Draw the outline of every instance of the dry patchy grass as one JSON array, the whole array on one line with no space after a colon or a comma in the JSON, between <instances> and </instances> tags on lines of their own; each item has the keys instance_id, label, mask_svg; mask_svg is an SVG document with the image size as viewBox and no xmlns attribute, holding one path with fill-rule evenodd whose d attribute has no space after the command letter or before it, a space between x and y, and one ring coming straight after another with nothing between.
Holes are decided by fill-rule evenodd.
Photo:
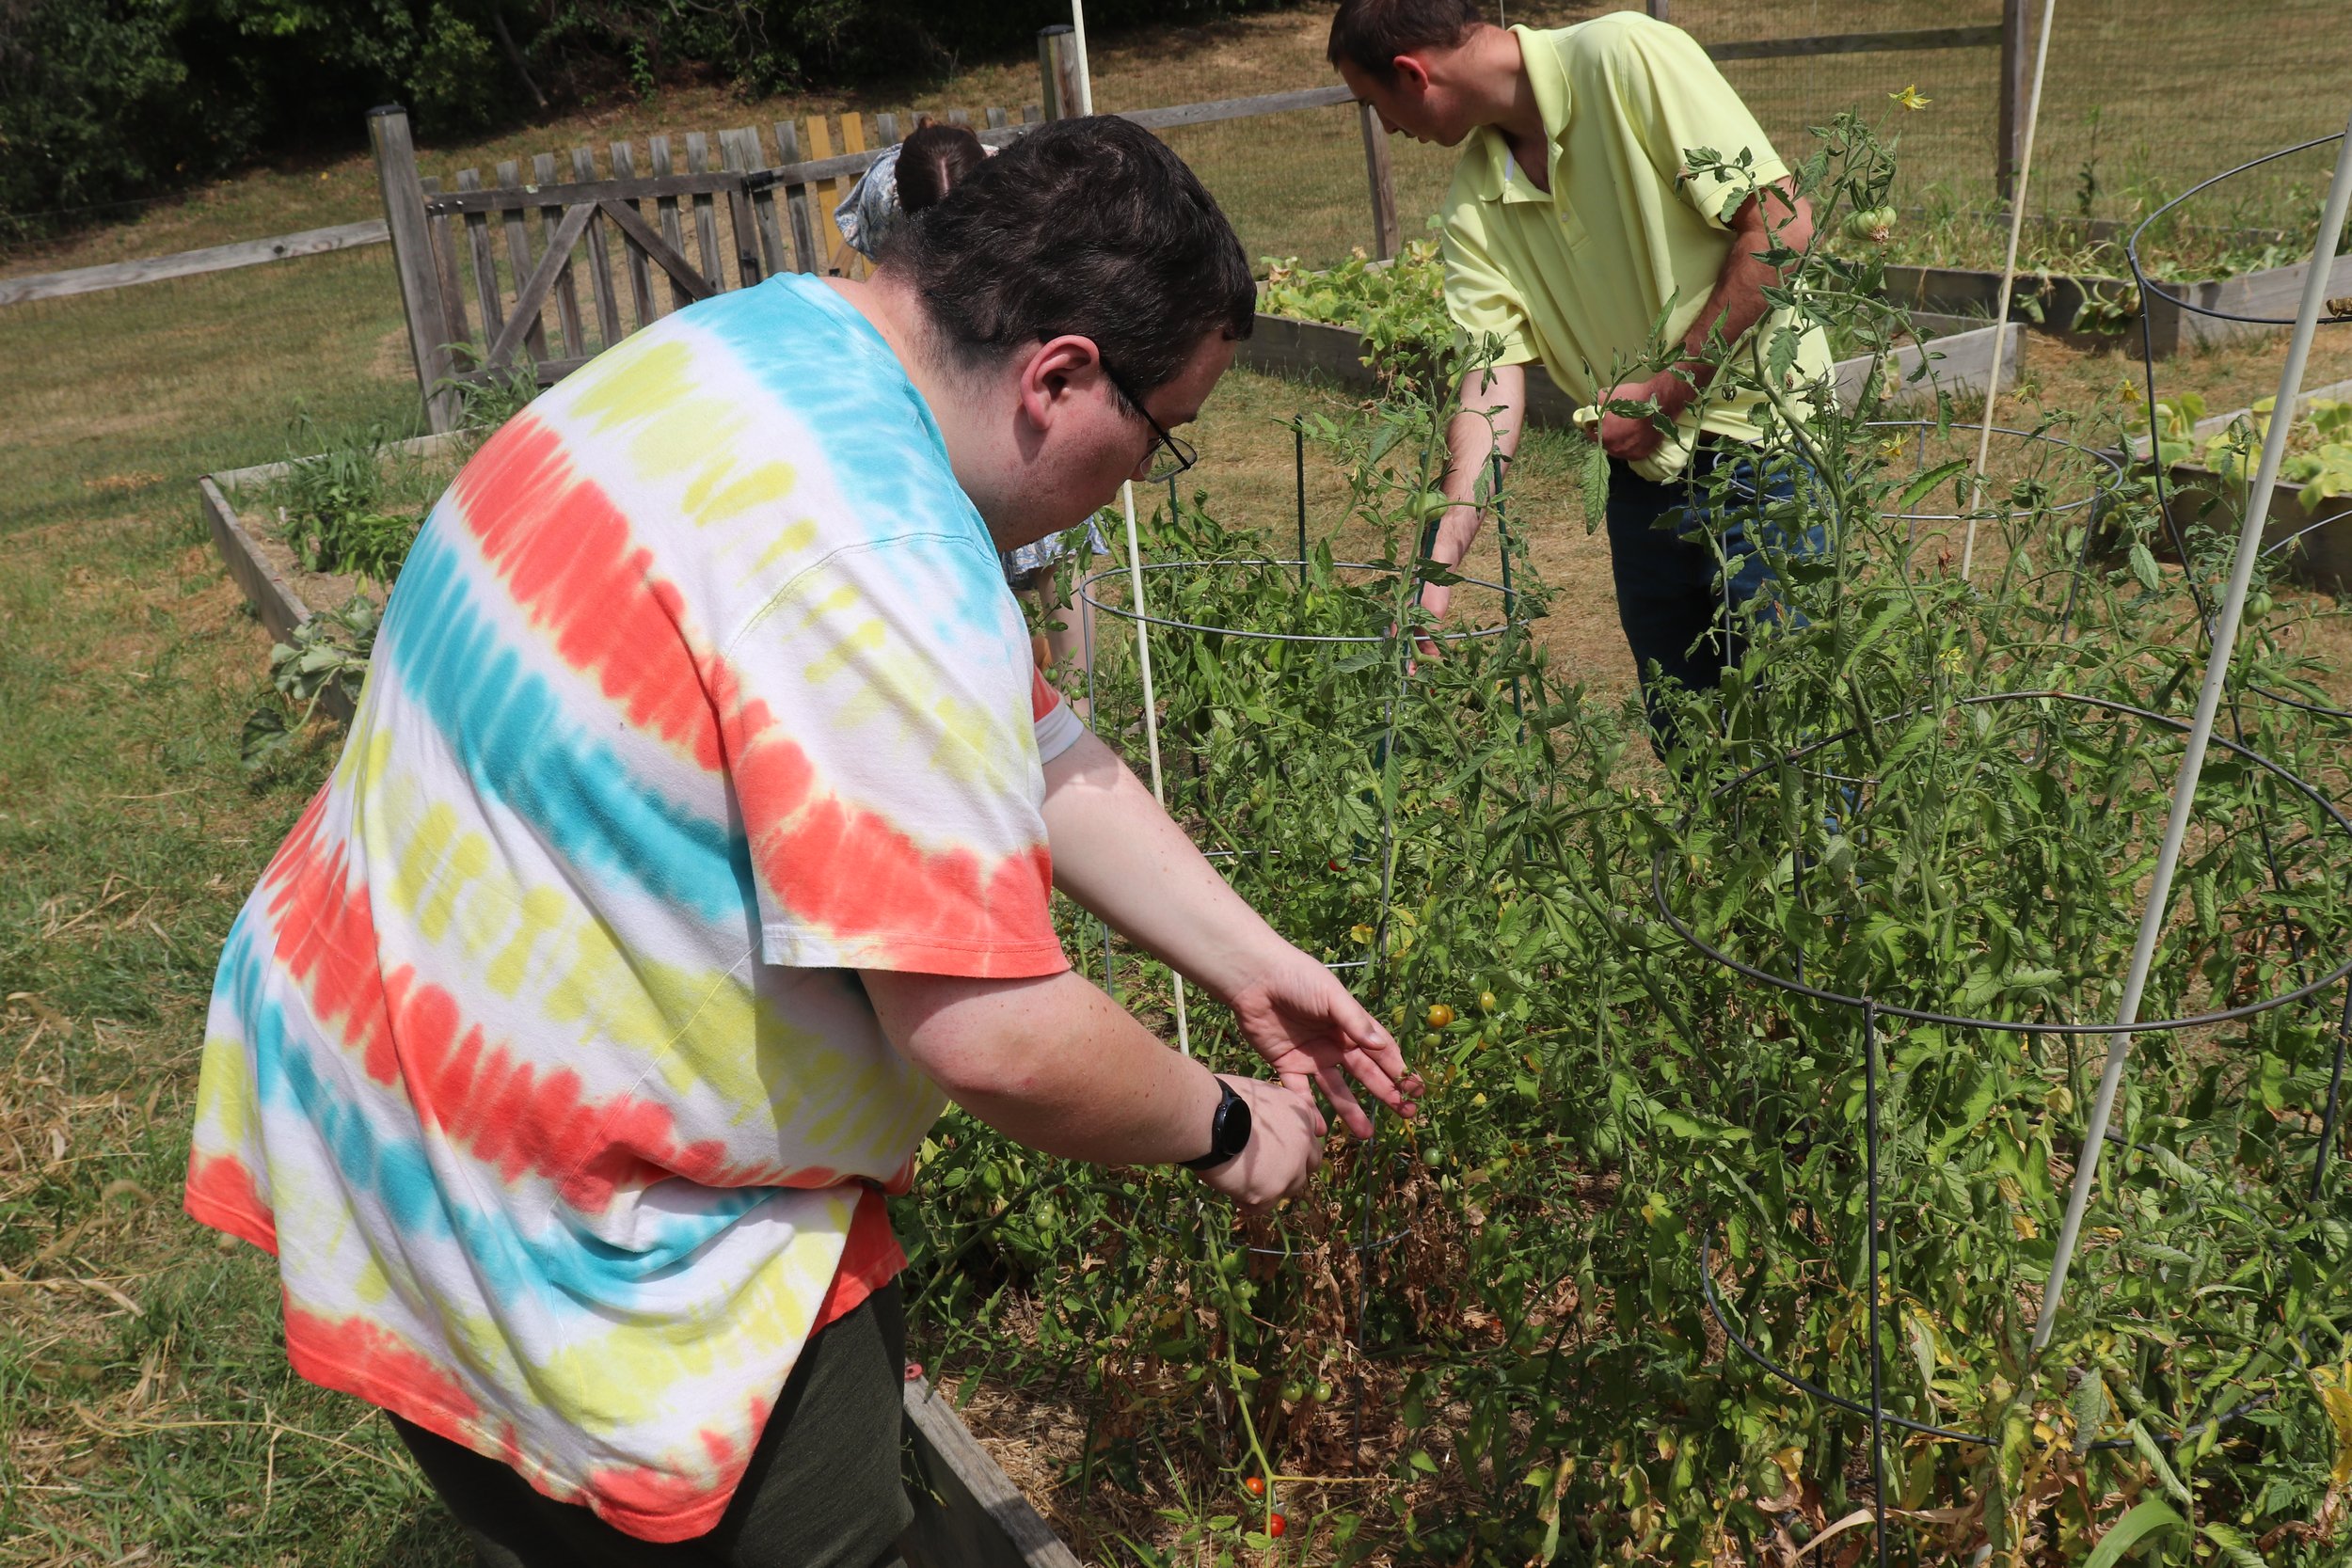
<instances>
[{"instance_id":1,"label":"dry patchy grass","mask_svg":"<svg viewBox=\"0 0 2352 1568\"><path fill-rule=\"evenodd\" d=\"M259 693L266 641L178 507L22 530L0 545L0 1429L8 1433L8 1463L0 1467L0 1563L54 1565L141 1562L422 1564L461 1560L387 1430L365 1407L303 1385L284 1367L271 1260L197 1227L179 1209L204 1005L227 925L327 760L318 746L274 777L249 782L236 762L237 725Z\"/></svg>"}]
</instances>

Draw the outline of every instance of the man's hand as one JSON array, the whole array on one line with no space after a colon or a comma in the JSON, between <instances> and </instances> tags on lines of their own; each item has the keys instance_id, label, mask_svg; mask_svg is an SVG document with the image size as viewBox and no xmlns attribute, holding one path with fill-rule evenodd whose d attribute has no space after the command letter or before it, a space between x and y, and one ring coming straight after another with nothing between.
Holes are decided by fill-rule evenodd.
<instances>
[{"instance_id":1,"label":"man's hand","mask_svg":"<svg viewBox=\"0 0 2352 1568\"><path fill-rule=\"evenodd\" d=\"M1689 383L1670 370L1643 380L1621 383L1603 391L1597 403L1603 412L1599 427L1599 442L1610 456L1631 464L1654 454L1665 437L1652 418L1632 416L1607 411L1615 403L1653 403L1671 421L1688 406L1692 395Z\"/></svg>"},{"instance_id":2,"label":"man's hand","mask_svg":"<svg viewBox=\"0 0 2352 1568\"><path fill-rule=\"evenodd\" d=\"M1456 504L1440 513L1432 559L1451 572L1459 572L1462 554L1480 531L1480 511L1474 504ZM1419 605L1433 620L1442 621L1450 606L1451 585L1424 581L1420 588ZM1426 633L1416 637L1417 650L1422 657L1441 657L1442 646Z\"/></svg>"},{"instance_id":3,"label":"man's hand","mask_svg":"<svg viewBox=\"0 0 2352 1568\"><path fill-rule=\"evenodd\" d=\"M1451 586L1424 581L1421 588L1419 603L1422 609L1435 621L1442 622L1450 604ZM1415 641L1418 657L1433 658L1442 657L1442 646L1427 631L1416 632ZM1408 673L1413 673L1408 660Z\"/></svg>"},{"instance_id":4,"label":"man's hand","mask_svg":"<svg viewBox=\"0 0 2352 1568\"><path fill-rule=\"evenodd\" d=\"M1328 1126L1311 1102L1263 1080L1230 1075L1219 1075L1248 1105L1252 1119L1251 1138L1239 1154L1216 1167L1197 1173L1205 1184L1230 1197L1246 1210L1258 1212L1303 1193L1323 1163L1323 1143Z\"/></svg>"},{"instance_id":5,"label":"man's hand","mask_svg":"<svg viewBox=\"0 0 2352 1568\"><path fill-rule=\"evenodd\" d=\"M1408 1118L1417 1113L1416 1098L1424 1091L1421 1079L1407 1071L1396 1041L1321 962L1284 943L1280 954L1227 998L1247 1037L1299 1102L1312 1109L1314 1085L1319 1085L1347 1131L1359 1139L1371 1137L1374 1124L1348 1085L1350 1073L1382 1103Z\"/></svg>"}]
</instances>

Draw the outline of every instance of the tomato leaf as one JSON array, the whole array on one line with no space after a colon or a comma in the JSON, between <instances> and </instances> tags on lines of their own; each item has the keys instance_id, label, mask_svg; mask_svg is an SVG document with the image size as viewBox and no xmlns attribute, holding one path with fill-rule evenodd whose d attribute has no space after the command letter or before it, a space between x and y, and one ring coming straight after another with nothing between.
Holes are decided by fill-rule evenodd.
<instances>
[{"instance_id":1,"label":"tomato leaf","mask_svg":"<svg viewBox=\"0 0 2352 1568\"><path fill-rule=\"evenodd\" d=\"M2160 1531L2186 1528L2185 1520L2161 1499L2148 1498L2136 1505L2105 1534L2083 1563L2083 1568L2113 1568L2139 1544Z\"/></svg>"}]
</instances>

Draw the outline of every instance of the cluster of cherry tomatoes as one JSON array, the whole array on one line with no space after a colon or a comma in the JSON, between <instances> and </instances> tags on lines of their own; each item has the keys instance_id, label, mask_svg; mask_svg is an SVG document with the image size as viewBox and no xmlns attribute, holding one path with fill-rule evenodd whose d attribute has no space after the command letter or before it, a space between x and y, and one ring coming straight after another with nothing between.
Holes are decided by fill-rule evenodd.
<instances>
[{"instance_id":1,"label":"cluster of cherry tomatoes","mask_svg":"<svg viewBox=\"0 0 2352 1568\"><path fill-rule=\"evenodd\" d=\"M1278 1512L1269 1514L1265 1530L1270 1537L1279 1538L1286 1534L1287 1523L1285 1515ZM1253 1498L1263 1498L1267 1492L1267 1484L1263 1476L1252 1475L1245 1479L1244 1487Z\"/></svg>"}]
</instances>

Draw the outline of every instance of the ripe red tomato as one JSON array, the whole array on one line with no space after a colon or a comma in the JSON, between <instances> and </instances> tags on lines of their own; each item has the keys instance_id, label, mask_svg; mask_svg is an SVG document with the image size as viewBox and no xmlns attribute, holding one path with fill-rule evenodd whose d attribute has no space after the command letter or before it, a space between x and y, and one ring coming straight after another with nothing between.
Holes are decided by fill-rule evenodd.
<instances>
[{"instance_id":1,"label":"ripe red tomato","mask_svg":"<svg viewBox=\"0 0 2352 1568\"><path fill-rule=\"evenodd\" d=\"M1263 1497L1266 1490L1266 1483L1263 1477L1253 1475L1247 1478L1244 1483L1247 1491L1254 1497Z\"/></svg>"},{"instance_id":2,"label":"ripe red tomato","mask_svg":"<svg viewBox=\"0 0 2352 1568\"><path fill-rule=\"evenodd\" d=\"M1277 1512L1271 1515L1268 1523L1267 1531L1270 1537L1279 1538L1286 1532L1287 1523L1285 1515Z\"/></svg>"}]
</instances>

